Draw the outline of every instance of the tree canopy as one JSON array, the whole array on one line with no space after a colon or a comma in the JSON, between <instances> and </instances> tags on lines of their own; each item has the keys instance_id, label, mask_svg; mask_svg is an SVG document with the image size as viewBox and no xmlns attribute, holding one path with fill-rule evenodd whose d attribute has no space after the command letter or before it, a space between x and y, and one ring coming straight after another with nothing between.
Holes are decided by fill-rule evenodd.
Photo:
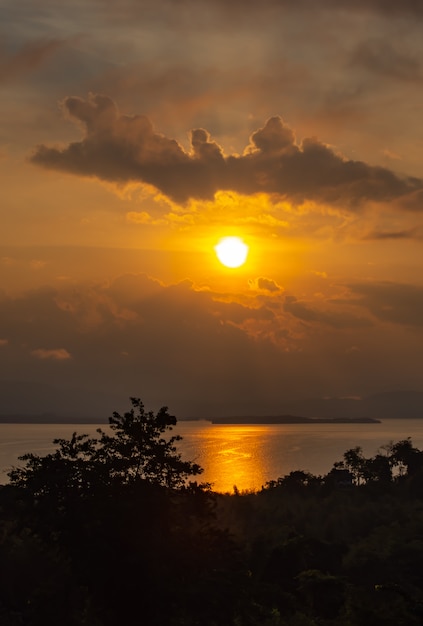
<instances>
[{"instance_id":1,"label":"tree canopy","mask_svg":"<svg viewBox=\"0 0 423 626\"><path fill-rule=\"evenodd\" d=\"M182 459L176 448L180 437L172 433L177 419L164 407L157 412L147 411L139 398L131 398L131 408L123 414L113 413L108 428L98 429L96 438L74 433L69 440L56 439L57 450L43 457L33 454L23 455L24 466L10 471L11 484L0 487L0 624L7 626L109 626L144 623L150 626L346 626L420 626L423 622L423 539L423 453L408 439L382 446L374 457L366 458L360 446L349 449L326 476L316 476L299 469L269 483L259 492L219 494L189 481L203 470L196 464Z\"/></svg>"},{"instance_id":2,"label":"tree canopy","mask_svg":"<svg viewBox=\"0 0 423 626\"><path fill-rule=\"evenodd\" d=\"M19 458L25 463L23 467L15 467L9 473L11 484L31 491L38 496L53 494L60 497L75 491L83 495L107 487L146 483L176 489L186 485L190 477L200 474L203 470L198 464L183 460L175 445L182 436L170 434L177 422L176 418L168 412L168 407L163 407L156 413L146 410L140 398L131 397L131 410L121 414L115 411L109 419L110 432L97 428L98 438L74 432L70 440L62 439L53 440L58 447L55 452L42 456L32 453L26 454Z\"/></svg>"}]
</instances>

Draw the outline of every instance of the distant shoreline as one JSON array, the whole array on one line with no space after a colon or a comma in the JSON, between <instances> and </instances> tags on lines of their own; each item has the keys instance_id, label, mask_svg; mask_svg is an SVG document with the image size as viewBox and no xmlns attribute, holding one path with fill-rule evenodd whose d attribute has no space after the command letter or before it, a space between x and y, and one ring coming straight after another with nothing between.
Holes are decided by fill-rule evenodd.
<instances>
[{"instance_id":1,"label":"distant shoreline","mask_svg":"<svg viewBox=\"0 0 423 626\"><path fill-rule=\"evenodd\" d=\"M201 418L216 425L240 425L244 425L294 424L369 424L382 423L379 419L367 417L351 418L327 418L323 417L319 418L315 418L291 415L284 415L280 416L236 416L205 418ZM87 425L91 424L108 425L108 420L104 418L94 417L85 418L79 417L61 417L54 415L36 415L32 416L24 415L0 415L0 424L52 424ZM178 418L178 422L194 421L198 421L200 418Z\"/></svg>"},{"instance_id":2,"label":"distant shoreline","mask_svg":"<svg viewBox=\"0 0 423 626\"><path fill-rule=\"evenodd\" d=\"M313 418L298 416L285 415L281 416L265 416L261 417L249 416L242 416L215 418L211 418L209 421L213 424L270 424L354 424L361 423L365 424L370 423L381 423L381 420L366 417L358 418Z\"/></svg>"}]
</instances>

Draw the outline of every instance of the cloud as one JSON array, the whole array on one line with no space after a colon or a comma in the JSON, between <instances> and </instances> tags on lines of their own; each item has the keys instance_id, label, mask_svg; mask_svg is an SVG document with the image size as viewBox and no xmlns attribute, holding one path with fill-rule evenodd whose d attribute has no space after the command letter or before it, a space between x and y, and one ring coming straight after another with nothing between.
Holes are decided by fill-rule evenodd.
<instances>
[{"instance_id":1,"label":"cloud","mask_svg":"<svg viewBox=\"0 0 423 626\"><path fill-rule=\"evenodd\" d=\"M416 228L411 228L411 229L395 231L373 231L367 234L363 239L370 240L397 240L420 239L421 237Z\"/></svg>"},{"instance_id":2,"label":"cloud","mask_svg":"<svg viewBox=\"0 0 423 626\"><path fill-rule=\"evenodd\" d=\"M259 277L249 281L249 285L251 289L258 290L262 290L274 293L283 292L284 288L277 284L277 282L272 279L267 278L263 277Z\"/></svg>"},{"instance_id":3,"label":"cloud","mask_svg":"<svg viewBox=\"0 0 423 626\"><path fill-rule=\"evenodd\" d=\"M37 358L43 360L47 360L62 361L70 359L71 357L70 353L66 349L62 348L58 349L47 349L39 348L41 349L36 349L31 352L32 355Z\"/></svg>"},{"instance_id":4,"label":"cloud","mask_svg":"<svg viewBox=\"0 0 423 626\"><path fill-rule=\"evenodd\" d=\"M384 14L391 14L395 15L402 14L408 14L412 15L423 16L423 8L419 0L404 0L399 3L395 0L357 0L356 2L352 3L347 0L323 0L322 5L332 7L337 7L343 10L357 11L368 10L375 11ZM305 0L306 3L312 4L314 0Z\"/></svg>"},{"instance_id":5,"label":"cloud","mask_svg":"<svg viewBox=\"0 0 423 626\"><path fill-rule=\"evenodd\" d=\"M266 101L278 102L282 98L286 105L286 91L291 93L305 85L309 86L312 78L306 63L299 63L290 58L269 58L264 65L257 56L241 58L234 52L232 35L226 45L223 41L220 54L225 56L225 64L216 64L216 57L211 46L204 46L200 56L193 65L190 58L186 58L186 48L178 49L178 56L163 61L152 58L144 62L130 60L125 66L113 67L93 79L92 90L99 93L118 94L122 98L128 98L129 102L134 101L134 95L143 102L144 113L174 129L175 122L184 129L198 125L213 128L213 132L225 137L230 143L237 142L239 131L245 132L247 112L254 111L256 116L267 107L262 95L266 92ZM284 91L282 96L279 86L283 81ZM246 109L245 114L239 114L242 108ZM247 43L248 33L244 35Z\"/></svg>"},{"instance_id":6,"label":"cloud","mask_svg":"<svg viewBox=\"0 0 423 626\"><path fill-rule=\"evenodd\" d=\"M404 197L399 200L399 205L403 208L412 211L419 211L423 210L423 191L419 189L414 192L410 193L409 195Z\"/></svg>"},{"instance_id":7,"label":"cloud","mask_svg":"<svg viewBox=\"0 0 423 626\"><path fill-rule=\"evenodd\" d=\"M0 51L0 85L17 79L37 69L61 47L65 44L63 41L56 39L51 39L46 41L38 41L26 44L19 50L12 54L8 55Z\"/></svg>"},{"instance_id":8,"label":"cloud","mask_svg":"<svg viewBox=\"0 0 423 626\"><path fill-rule=\"evenodd\" d=\"M421 81L423 77L422 70L422 66L420 60L414 56L403 51L403 46L401 43L401 48L396 47L394 43L380 39L373 39L361 43L354 51L351 57L351 64L362 67L369 71L380 75L398 79L404 81Z\"/></svg>"},{"instance_id":9,"label":"cloud","mask_svg":"<svg viewBox=\"0 0 423 626\"><path fill-rule=\"evenodd\" d=\"M274 358L275 348L265 341L256 341L251 330L251 325L271 322L275 315L264 306L245 306L239 303L222 301L209 292L196 290L189 281L166 286L143 275L121 276L109 286L99 285L86 286L75 284L72 288L44 289L26 293L19 297L5 297L0 304L0 325L9 339L9 363L0 363L0 379L22 379L40 381L47 367L50 383L79 386L118 392L157 394L157 401L162 402L170 395L176 404L221 406L225 399L237 398L246 405L254 399L254 406L258 408L266 387L259 363ZM66 372L56 366L57 361L66 362ZM44 363L43 369L38 366L41 359ZM67 348L49 348L60 345Z\"/></svg>"},{"instance_id":10,"label":"cloud","mask_svg":"<svg viewBox=\"0 0 423 626\"><path fill-rule=\"evenodd\" d=\"M299 300L294 296L286 296L284 306L284 310L299 319L305 322L311 323L315 322L324 324L337 329L356 328L365 328L371 326L371 321L363 317L358 317L348 312L330 311L322 311L311 307L305 303Z\"/></svg>"},{"instance_id":11,"label":"cloud","mask_svg":"<svg viewBox=\"0 0 423 626\"><path fill-rule=\"evenodd\" d=\"M39 259L32 259L29 263L30 266L32 270L37 271L42 269L46 266L47 262Z\"/></svg>"},{"instance_id":12,"label":"cloud","mask_svg":"<svg viewBox=\"0 0 423 626\"><path fill-rule=\"evenodd\" d=\"M298 0L294 2L290 0L263 0L259 3L254 0L233 0L229 3L225 0L184 0L185 11L179 11L179 19L183 20L188 14L191 18L191 9L200 8L203 15L209 16L210 10L220 9L228 16L234 17L240 13L239 18L244 19L249 15L259 14L268 9L273 11L278 10L285 12L289 11L293 12L335 10L352 13L361 12L371 12L385 16L397 16L401 15L419 17L423 16L423 8L419 0L403 0L399 2L395 0L356 0L352 2L348 0L321 0L317 3L313 0ZM146 6L152 6L156 8L159 4L163 12L172 11L174 3L170 0L146 0L141 3L131 0L121 0L117 3L114 3L114 7L120 15L125 16L130 8L145 11ZM110 10L110 3L106 3Z\"/></svg>"},{"instance_id":13,"label":"cloud","mask_svg":"<svg viewBox=\"0 0 423 626\"><path fill-rule=\"evenodd\" d=\"M384 15L400 15L423 16L423 8L419 0L405 0L401 2L394 0L357 0L353 3L348 0L324 0L318 4L325 8L337 8L343 11L360 12L372 11ZM300 0L300 4L313 5L313 0Z\"/></svg>"},{"instance_id":14,"label":"cloud","mask_svg":"<svg viewBox=\"0 0 423 626\"><path fill-rule=\"evenodd\" d=\"M130 222L143 225L161 225L166 222L161 219L154 219L148 212L144 211L137 212L133 211L126 212L126 219Z\"/></svg>"},{"instance_id":15,"label":"cloud","mask_svg":"<svg viewBox=\"0 0 423 626\"><path fill-rule=\"evenodd\" d=\"M266 193L299 204L309 201L353 209L368 202L384 202L407 199L411 208L416 204L410 197L414 192L423 193L423 179L401 178L390 170L347 159L316 138L307 138L298 144L292 129L279 117L271 117L264 126L251 135L250 143L243 155L234 154L227 156L205 129L191 130L191 151L187 152L178 142L156 132L147 117L139 115L133 116L121 115L112 99L101 95L90 95L87 101L77 97L69 97L61 104L66 114L81 125L84 131L84 139L61 148L39 145L31 157L31 162L46 168L65 171L82 176L89 176L123 185L136 182L152 185L174 201L184 203L191 199L212 199L218 190L229 190L244 194Z\"/></svg>"},{"instance_id":16,"label":"cloud","mask_svg":"<svg viewBox=\"0 0 423 626\"><path fill-rule=\"evenodd\" d=\"M244 294L244 303L231 301L230 295L197 290L190 281L166 285L145 275L124 275L108 284L74 284L56 289L40 289L27 292L18 297L4 296L0 302L0 327L7 342L7 359L0 360L0 380L31 381L35 384L47 381L54 388L80 389L65 410L70 411L79 403L79 412L85 412L85 400L90 393L121 394L122 398L137 394L159 405L166 403L180 416L197 414L203 416L227 412L278 411L282 398L297 393L312 395L353 394L366 389L410 379L418 370L423 334L404 332L404 327L370 323L328 300L322 312L315 303L291 296L286 298L284 311L282 297L272 292ZM369 292L382 310L391 301L376 285L369 285ZM369 294L359 293L359 285L348 303L366 307L372 302ZM417 301L423 302L423 294L417 291L405 306L411 313ZM50 398L46 390L45 406L50 406ZM352 359L351 346L357 347Z\"/></svg>"},{"instance_id":17,"label":"cloud","mask_svg":"<svg viewBox=\"0 0 423 626\"><path fill-rule=\"evenodd\" d=\"M385 281L386 282L360 283L356 283L349 285L352 292L359 297L356 303L367 308L378 319L401 325L418 327L423 328L423 286L408 284Z\"/></svg>"}]
</instances>

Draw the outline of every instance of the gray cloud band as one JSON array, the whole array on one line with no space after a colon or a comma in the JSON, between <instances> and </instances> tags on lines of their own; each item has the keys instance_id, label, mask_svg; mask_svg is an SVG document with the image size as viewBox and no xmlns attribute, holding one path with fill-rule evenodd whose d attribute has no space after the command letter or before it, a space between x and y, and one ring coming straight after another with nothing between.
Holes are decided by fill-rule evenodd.
<instances>
[{"instance_id":1,"label":"gray cloud band","mask_svg":"<svg viewBox=\"0 0 423 626\"><path fill-rule=\"evenodd\" d=\"M249 146L242 155L225 155L222 149L203 128L191 131L191 151L187 153L179 143L156 132L147 117L120 115L114 100L102 95L90 95L87 100L75 97L67 97L61 106L70 118L84 126L85 133L81 142L73 142L63 149L39 145L30 158L31 162L44 167L123 184L136 181L152 185L174 201L183 203L191 199L212 199L217 190L229 190L244 194L268 193L299 204L309 201L353 209L370 202L386 202L397 201L409 209L420 208L423 188L423 180L415 177L401 177L390 170L347 159L316 138L308 138L297 144L292 130L278 117L271 117L263 127L252 134Z\"/></svg>"}]
</instances>

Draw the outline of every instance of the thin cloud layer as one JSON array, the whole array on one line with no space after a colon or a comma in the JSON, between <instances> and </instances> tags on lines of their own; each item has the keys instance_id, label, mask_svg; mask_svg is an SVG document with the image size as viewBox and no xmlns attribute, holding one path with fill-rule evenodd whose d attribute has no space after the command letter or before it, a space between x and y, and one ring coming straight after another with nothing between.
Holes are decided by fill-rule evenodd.
<instances>
[{"instance_id":1,"label":"thin cloud layer","mask_svg":"<svg viewBox=\"0 0 423 626\"><path fill-rule=\"evenodd\" d=\"M307 323L320 323L337 329L356 328L366 328L372 325L369 319L362 317L358 317L348 312L328 311L318 310L299 300L294 296L286 296L284 306L284 310L299 319Z\"/></svg>"},{"instance_id":2,"label":"thin cloud layer","mask_svg":"<svg viewBox=\"0 0 423 626\"><path fill-rule=\"evenodd\" d=\"M378 319L400 325L423 328L423 287L418 285L398 283L390 281L373 283L357 283L351 285L351 291L359 297L357 303L365 307Z\"/></svg>"},{"instance_id":3,"label":"thin cloud layer","mask_svg":"<svg viewBox=\"0 0 423 626\"><path fill-rule=\"evenodd\" d=\"M38 41L26 44L19 50L13 54L8 55L4 53L0 55L0 84L7 83L17 79L37 69L61 47L64 45L64 42L56 39L45 41Z\"/></svg>"},{"instance_id":4,"label":"thin cloud layer","mask_svg":"<svg viewBox=\"0 0 423 626\"><path fill-rule=\"evenodd\" d=\"M356 0L352 2L348 0L321 0L317 3L313 0L297 0L293 2L289 0L263 0L259 3L255 0L234 0L229 3L224 0L184 0L178 3L180 12L184 18L192 6L210 10L218 8L229 15L236 13L242 8L244 19L246 14L256 14L268 9L288 11L309 11L337 10L354 13L359 12L370 12L390 16L397 16L402 15L419 17L423 15L423 8L420 0L403 0L399 2L395 0ZM127 11L132 8L142 14L151 6L157 7L157 5L173 9L174 4L169 0L163 0L159 2L151 0L145 0L141 2L133 0L122 0L115 4L115 10Z\"/></svg>"},{"instance_id":5,"label":"thin cloud layer","mask_svg":"<svg viewBox=\"0 0 423 626\"><path fill-rule=\"evenodd\" d=\"M351 64L362 67L370 72L391 78L395 78L404 81L420 81L423 79L422 66L420 59L412 54L404 52L403 45L395 45L391 42L377 39L373 39L364 42L356 48L351 59Z\"/></svg>"},{"instance_id":6,"label":"thin cloud layer","mask_svg":"<svg viewBox=\"0 0 423 626\"><path fill-rule=\"evenodd\" d=\"M372 231L365 236L364 239L371 240L406 240L421 239L421 235L419 229L415 228L411 229L394 231Z\"/></svg>"},{"instance_id":7,"label":"thin cloud layer","mask_svg":"<svg viewBox=\"0 0 423 626\"><path fill-rule=\"evenodd\" d=\"M404 199L413 207L413 194L423 190L423 179L409 177L402 178L386 168L371 166L362 161L348 160L317 139L308 138L297 144L293 130L279 117L271 117L263 127L252 134L249 146L243 155L225 155L222 149L203 128L191 131L191 151L187 153L178 142L156 132L147 117L120 115L116 105L110 97L92 94L87 101L76 97L65 98L63 108L70 118L84 126L84 138L79 142L73 142L62 148L39 145L31 157L32 163L51 169L61 170L82 176L89 176L120 184L138 182L152 185L174 201L183 203L191 199L211 199L218 190L229 190L245 194L267 193L276 195L297 204L309 201L343 207L351 209L369 202L386 202Z\"/></svg>"}]
</instances>

